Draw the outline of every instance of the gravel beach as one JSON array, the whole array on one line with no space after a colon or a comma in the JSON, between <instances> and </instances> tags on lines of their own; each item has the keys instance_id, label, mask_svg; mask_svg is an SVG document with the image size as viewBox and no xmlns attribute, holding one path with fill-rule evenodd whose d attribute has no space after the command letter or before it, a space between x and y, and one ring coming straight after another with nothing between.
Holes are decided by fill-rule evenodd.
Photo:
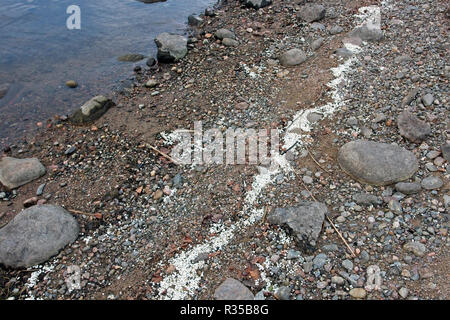
<instances>
[{"instance_id":1,"label":"gravel beach","mask_svg":"<svg viewBox=\"0 0 450 320\"><path fill-rule=\"evenodd\" d=\"M53 208L50 228L67 236L45 252L28 258L25 254L0 249L0 299L145 299L216 299L339 300L356 299L385 300L450 299L449 267L450 145L449 89L450 71L448 30L450 13L447 0L411 0L247 1L227 0L191 19L185 36L158 36L158 61L148 61L146 67L136 69L132 85L107 97L87 97L76 118L62 115L44 122L36 135L3 149L3 158L39 159L26 162L0 161L0 247L16 243L27 248L26 238L13 233L30 232L28 210L39 213L39 208ZM240 165L181 165L166 157L176 145L172 138L178 130L192 131L197 120L205 128L277 129L280 134L280 154L270 166ZM70 212L79 226L58 228L58 221ZM74 289L67 282L74 265L80 281ZM29 236L43 242L48 232Z\"/></svg>"}]
</instances>

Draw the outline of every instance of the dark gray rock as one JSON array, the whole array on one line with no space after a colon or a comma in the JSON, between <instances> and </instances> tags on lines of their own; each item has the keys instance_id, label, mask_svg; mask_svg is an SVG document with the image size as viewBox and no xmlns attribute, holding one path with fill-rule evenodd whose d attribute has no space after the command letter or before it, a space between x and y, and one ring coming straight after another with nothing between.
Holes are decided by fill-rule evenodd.
<instances>
[{"instance_id":1,"label":"dark gray rock","mask_svg":"<svg viewBox=\"0 0 450 320\"><path fill-rule=\"evenodd\" d=\"M301 50L299 49L291 49L282 54L279 59L281 65L286 66L294 66L303 63L307 58L306 54Z\"/></svg>"},{"instance_id":2,"label":"dark gray rock","mask_svg":"<svg viewBox=\"0 0 450 320\"><path fill-rule=\"evenodd\" d=\"M187 38L180 35L173 34L165 32L165 33L160 34L155 38L155 42L158 48L157 57L158 61L165 63L177 62L186 56L187 52Z\"/></svg>"},{"instance_id":3,"label":"dark gray rock","mask_svg":"<svg viewBox=\"0 0 450 320\"><path fill-rule=\"evenodd\" d=\"M398 116L397 123L400 135L404 137L410 141L416 143L418 143L426 139L426 138L431 132L431 126L427 123L421 120L411 113L405 110Z\"/></svg>"},{"instance_id":4,"label":"dark gray rock","mask_svg":"<svg viewBox=\"0 0 450 320\"><path fill-rule=\"evenodd\" d=\"M52 205L36 205L19 213L10 223L0 230L0 263L6 267L19 268L27 268L42 263L46 261L59 252L62 248L76 240L79 232L79 227L77 221L65 210L61 207Z\"/></svg>"},{"instance_id":5,"label":"dark gray rock","mask_svg":"<svg viewBox=\"0 0 450 320\"><path fill-rule=\"evenodd\" d=\"M321 231L323 222L328 211L327 207L324 203L304 201L295 207L281 208L277 208L268 215L268 220L271 224L275 224L285 226L295 235L300 246L305 250L310 250L316 246L316 242Z\"/></svg>"},{"instance_id":6,"label":"dark gray rock","mask_svg":"<svg viewBox=\"0 0 450 320\"><path fill-rule=\"evenodd\" d=\"M239 281L232 278L228 278L215 290L214 297L217 300L253 300L254 296L252 292L245 286Z\"/></svg>"},{"instance_id":7,"label":"dark gray rock","mask_svg":"<svg viewBox=\"0 0 450 320\"><path fill-rule=\"evenodd\" d=\"M421 185L417 183L401 182L400 182L395 185L395 189L400 192L407 195L418 193L421 189Z\"/></svg>"},{"instance_id":8,"label":"dark gray rock","mask_svg":"<svg viewBox=\"0 0 450 320\"><path fill-rule=\"evenodd\" d=\"M79 108L74 114L69 117L69 121L75 124L87 124L92 122L98 119L110 109L115 104L111 100L103 96L96 96L88 101Z\"/></svg>"},{"instance_id":9,"label":"dark gray rock","mask_svg":"<svg viewBox=\"0 0 450 320\"><path fill-rule=\"evenodd\" d=\"M205 16L212 17L216 16L216 10L215 12L214 8L206 8L205 11Z\"/></svg>"},{"instance_id":10,"label":"dark gray rock","mask_svg":"<svg viewBox=\"0 0 450 320\"><path fill-rule=\"evenodd\" d=\"M253 8L258 9L268 6L272 4L272 0L241 0L245 6Z\"/></svg>"},{"instance_id":11,"label":"dark gray rock","mask_svg":"<svg viewBox=\"0 0 450 320\"><path fill-rule=\"evenodd\" d=\"M45 167L40 163L38 159L34 158L20 159L9 157L3 157L0 162L0 182L6 187L10 189L14 189L26 184L42 176L46 173Z\"/></svg>"},{"instance_id":12,"label":"dark gray rock","mask_svg":"<svg viewBox=\"0 0 450 320\"><path fill-rule=\"evenodd\" d=\"M222 44L225 46L230 47L234 47L239 45L239 42L236 40L229 38L225 38L222 40Z\"/></svg>"},{"instance_id":13,"label":"dark gray rock","mask_svg":"<svg viewBox=\"0 0 450 320\"><path fill-rule=\"evenodd\" d=\"M382 200L377 196L371 194L365 193L358 193L353 196L353 200L358 204L367 205L380 205L382 202Z\"/></svg>"},{"instance_id":14,"label":"dark gray rock","mask_svg":"<svg viewBox=\"0 0 450 320\"><path fill-rule=\"evenodd\" d=\"M446 144L441 147L442 154L445 160L447 160L447 162L450 162L450 144Z\"/></svg>"},{"instance_id":15,"label":"dark gray rock","mask_svg":"<svg viewBox=\"0 0 450 320\"><path fill-rule=\"evenodd\" d=\"M324 39L321 37L317 39L312 42L311 45L312 50L314 50L314 51L318 49L323 45Z\"/></svg>"},{"instance_id":16,"label":"dark gray rock","mask_svg":"<svg viewBox=\"0 0 450 320\"><path fill-rule=\"evenodd\" d=\"M422 189L423 188L427 190L432 190L441 188L443 185L443 181L439 178L435 176L431 175L431 176L424 178L421 182Z\"/></svg>"},{"instance_id":17,"label":"dark gray rock","mask_svg":"<svg viewBox=\"0 0 450 320\"><path fill-rule=\"evenodd\" d=\"M152 56L153 57L149 57L146 62L147 66L150 67L154 66L156 63L156 59Z\"/></svg>"},{"instance_id":18,"label":"dark gray rock","mask_svg":"<svg viewBox=\"0 0 450 320\"><path fill-rule=\"evenodd\" d=\"M290 299L290 295L291 291L289 287L285 286L281 286L283 287L278 288L275 293L274 296L279 300L288 300Z\"/></svg>"},{"instance_id":19,"label":"dark gray rock","mask_svg":"<svg viewBox=\"0 0 450 320\"><path fill-rule=\"evenodd\" d=\"M219 39L222 40L226 38L232 39L236 39L235 33L227 29L223 28L221 29L220 29L215 32L215 36Z\"/></svg>"},{"instance_id":20,"label":"dark gray rock","mask_svg":"<svg viewBox=\"0 0 450 320\"><path fill-rule=\"evenodd\" d=\"M192 26L198 26L202 24L204 20L199 16L197 15L190 15L188 18L188 24Z\"/></svg>"},{"instance_id":21,"label":"dark gray rock","mask_svg":"<svg viewBox=\"0 0 450 320\"><path fill-rule=\"evenodd\" d=\"M0 84L0 99L1 99L8 93L9 89L9 84Z\"/></svg>"},{"instance_id":22,"label":"dark gray rock","mask_svg":"<svg viewBox=\"0 0 450 320\"><path fill-rule=\"evenodd\" d=\"M357 140L346 144L338 151L338 161L342 169L348 174L358 181L375 185L387 185L408 179L418 170L418 161L413 153L401 147L389 144L375 142L362 140Z\"/></svg>"},{"instance_id":23,"label":"dark gray rock","mask_svg":"<svg viewBox=\"0 0 450 320\"><path fill-rule=\"evenodd\" d=\"M340 33L343 32L343 28L337 25L335 26L334 26L330 29L330 33L331 35L335 35Z\"/></svg>"},{"instance_id":24,"label":"dark gray rock","mask_svg":"<svg viewBox=\"0 0 450 320\"><path fill-rule=\"evenodd\" d=\"M323 5L315 4L306 4L302 6L301 5L298 15L298 17L305 21L309 23L323 19L325 16L326 10L324 6Z\"/></svg>"},{"instance_id":25,"label":"dark gray rock","mask_svg":"<svg viewBox=\"0 0 450 320\"><path fill-rule=\"evenodd\" d=\"M376 25L370 24L365 24L362 26L358 27L351 31L348 35L350 37L355 37L359 38L364 41L370 41L368 42L376 41L380 41L383 37L383 33L380 27Z\"/></svg>"}]
</instances>

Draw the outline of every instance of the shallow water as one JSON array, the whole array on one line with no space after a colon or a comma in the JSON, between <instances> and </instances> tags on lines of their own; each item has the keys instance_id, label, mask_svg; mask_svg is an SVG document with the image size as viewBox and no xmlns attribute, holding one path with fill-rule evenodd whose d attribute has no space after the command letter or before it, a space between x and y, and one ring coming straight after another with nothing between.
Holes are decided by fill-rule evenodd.
<instances>
[{"instance_id":1,"label":"shallow water","mask_svg":"<svg viewBox=\"0 0 450 320\"><path fill-rule=\"evenodd\" d=\"M144 3L134 0L0 0L0 87L6 83L10 86L7 93L0 101L0 144L11 143L19 137L36 127L36 123L50 118L56 114L67 114L94 95L107 94L117 88L120 81L132 77L134 65L145 65L145 60L135 63L117 61L118 56L130 53L139 53L146 56L155 55L156 47L153 40L158 33L169 32L184 34L188 15L201 12L207 7L218 2L214 0L167 0L166 2ZM69 30L65 24L70 15L65 12L70 5L78 5L81 10L81 30ZM70 89L65 86L66 80L74 80L78 82L77 89Z\"/></svg>"}]
</instances>

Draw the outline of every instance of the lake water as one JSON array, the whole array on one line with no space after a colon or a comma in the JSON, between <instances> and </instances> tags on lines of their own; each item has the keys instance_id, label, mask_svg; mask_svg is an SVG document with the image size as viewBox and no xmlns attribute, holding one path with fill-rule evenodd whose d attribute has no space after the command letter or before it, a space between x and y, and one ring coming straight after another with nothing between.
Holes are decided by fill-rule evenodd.
<instances>
[{"instance_id":1,"label":"lake water","mask_svg":"<svg viewBox=\"0 0 450 320\"><path fill-rule=\"evenodd\" d=\"M120 81L133 77L133 68L136 64L145 65L145 60L135 63L117 61L118 56L131 53L138 53L148 56L156 54L154 39L157 34L163 32L185 33L188 15L202 12L207 7L215 4L218 0L170 0L154 3L143 3L136 0L0 0L0 97L2 87L9 87L5 96L0 99L0 144L4 145L13 142L27 132L36 128L36 123L50 118L57 114L68 114L92 96L109 93L117 88ZM66 11L71 4L79 6L81 13L81 29L69 30L65 24L70 15ZM65 86L66 80L75 80L79 84L75 90Z\"/></svg>"}]
</instances>

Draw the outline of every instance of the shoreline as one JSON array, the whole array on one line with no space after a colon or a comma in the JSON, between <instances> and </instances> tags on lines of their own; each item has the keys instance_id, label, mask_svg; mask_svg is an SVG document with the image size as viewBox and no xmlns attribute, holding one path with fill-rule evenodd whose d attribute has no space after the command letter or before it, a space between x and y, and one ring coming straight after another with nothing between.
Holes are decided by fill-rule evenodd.
<instances>
[{"instance_id":1,"label":"shoreline","mask_svg":"<svg viewBox=\"0 0 450 320\"><path fill-rule=\"evenodd\" d=\"M358 298L355 288L362 289L368 299L449 298L444 276L449 259L444 197L449 189L449 166L445 160L431 172L429 162L444 156L440 148L448 142L448 126L437 115L447 112L445 94L448 90L448 79L425 73L430 69L444 70L445 57L439 59L442 24L412 24L412 20L425 21L426 13L402 11L404 3L384 1L347 1L324 3L328 14L317 22L303 22L296 17L302 6L276 1L271 5L257 10L243 7L237 0L217 5L217 17L204 17L204 23L186 33L197 38L186 57L177 63L144 70L136 76L137 85L127 95L114 94L115 106L90 126L77 127L61 120L35 136L34 140L5 154L19 158L37 156L48 170L46 175L18 189L17 195L9 201L0 201L0 223L8 222L21 210L24 201L35 195L37 187L46 182L42 200L87 213L102 213L102 219L77 216L81 229L77 240L29 275L17 271L0 269L0 283L19 298L54 299L212 299L225 277L237 279L260 298L275 299L347 299ZM286 148L301 137L302 142L293 149L292 157L281 160L294 170L274 171L265 177L255 166L177 166L144 145L149 143L168 155L171 147L163 137L177 129L192 129L194 120L204 121L204 127L281 129L286 134L293 130L285 142ZM423 188L416 194L399 196L395 186L376 186L355 181L339 167L338 152L345 143L357 139L394 143L414 153L420 164L418 173L408 181L419 181L432 174L442 180L443 186L432 191ZM353 258L330 224L325 221L315 251L304 252L290 233L268 222L256 223L266 209L290 206L318 198L325 202L338 229L358 254ZM411 99L413 109L431 124L433 129L425 144L405 141L394 124L403 106L399 103L411 89L412 77L419 73L419 89L422 96L432 87L434 98L431 108ZM358 8L376 4L382 13L383 41L359 43L360 51L343 50L343 41L358 25ZM411 51L404 33L404 24L409 28L424 28L438 40L421 52ZM69 292L63 281L66 267L74 264L82 267L82 289ZM291 48L301 48L306 54L307 60L293 67L279 66L278 57ZM383 290L368 290L366 281L369 267L374 265L383 271ZM236 34L238 45L227 47L213 35L219 28L228 28ZM406 252L403 246L410 240L421 242L427 249L421 256ZM402 54L411 58L397 74L393 68ZM353 200L362 192L378 199L369 204ZM427 7L440 19L445 19L444 10ZM330 118L326 105L339 104ZM156 88L146 88L144 84L151 79L157 82ZM312 43L320 37L323 44L313 51ZM433 151L438 154L430 160L427 155ZM378 97L378 91L390 98ZM420 7L429 3L421 0Z\"/></svg>"}]
</instances>

